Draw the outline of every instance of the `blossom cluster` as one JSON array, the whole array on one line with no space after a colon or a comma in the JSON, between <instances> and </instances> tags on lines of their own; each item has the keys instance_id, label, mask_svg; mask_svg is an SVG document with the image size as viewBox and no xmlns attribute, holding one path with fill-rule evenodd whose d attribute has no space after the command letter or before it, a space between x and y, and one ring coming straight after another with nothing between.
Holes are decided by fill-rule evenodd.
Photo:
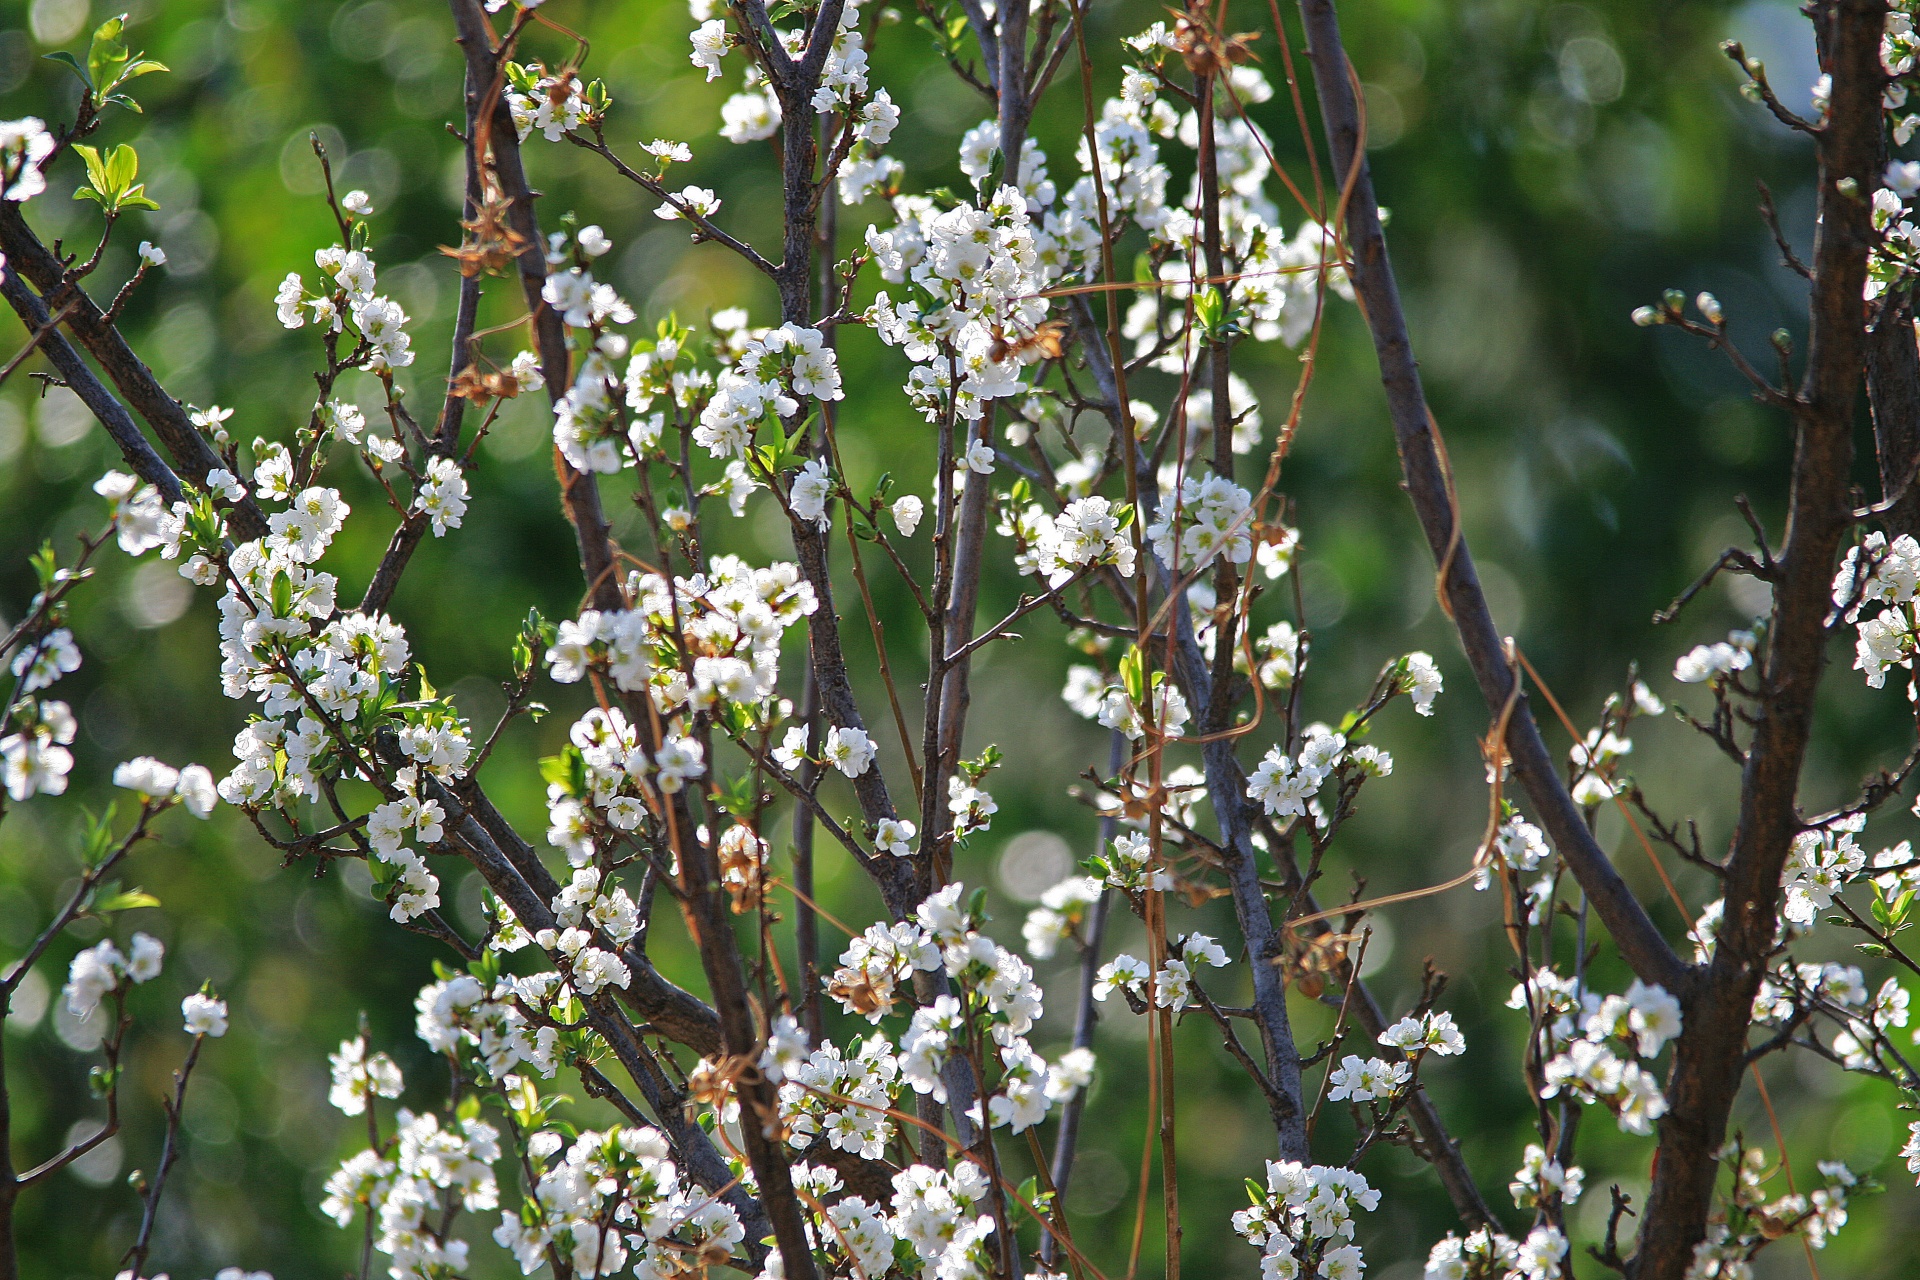
<instances>
[{"instance_id":1,"label":"blossom cluster","mask_svg":"<svg viewBox=\"0 0 1920 1280\"><path fill-rule=\"evenodd\" d=\"M1507 1007L1524 1011L1541 1027L1542 1097L1566 1096L1584 1103L1599 1103L1613 1113L1622 1132L1647 1135L1668 1106L1653 1073L1641 1064L1657 1057L1668 1041L1680 1033L1683 1017L1679 1000L1660 986L1634 981L1625 995L1602 995L1583 988L1578 978L1564 978L1549 968L1540 968L1513 989Z\"/></svg>"}]
</instances>

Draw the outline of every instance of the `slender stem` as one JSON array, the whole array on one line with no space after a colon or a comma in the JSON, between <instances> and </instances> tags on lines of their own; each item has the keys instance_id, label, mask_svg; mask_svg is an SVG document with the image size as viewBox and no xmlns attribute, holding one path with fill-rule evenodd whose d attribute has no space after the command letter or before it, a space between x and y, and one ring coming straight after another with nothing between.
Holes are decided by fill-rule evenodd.
<instances>
[{"instance_id":1,"label":"slender stem","mask_svg":"<svg viewBox=\"0 0 1920 1280\"><path fill-rule=\"evenodd\" d=\"M123 1271L130 1271L134 1280L144 1277L160 1202L171 1170L178 1157L179 1133L183 1118L186 1091L206 1037L196 1034L181 1068L174 1073L175 1090L171 1099L166 1101L167 1125L159 1163L145 1193L142 1220L136 1240L122 1262Z\"/></svg>"},{"instance_id":2,"label":"slender stem","mask_svg":"<svg viewBox=\"0 0 1920 1280\"><path fill-rule=\"evenodd\" d=\"M1299 0L1334 170L1342 176L1341 203L1345 215L1332 221L1344 229L1351 251L1350 275L1373 339L1408 491L1442 578L1442 594L1489 709L1497 714L1506 704L1514 681L1501 636L1489 611L1458 516L1452 485L1425 399L1380 221L1362 138L1360 109L1332 0ZM1589 895L1627 963L1641 979L1679 993L1688 987L1690 973L1596 842L1559 775L1523 694L1509 717L1506 741L1513 773L1526 790L1554 844Z\"/></svg>"}]
</instances>

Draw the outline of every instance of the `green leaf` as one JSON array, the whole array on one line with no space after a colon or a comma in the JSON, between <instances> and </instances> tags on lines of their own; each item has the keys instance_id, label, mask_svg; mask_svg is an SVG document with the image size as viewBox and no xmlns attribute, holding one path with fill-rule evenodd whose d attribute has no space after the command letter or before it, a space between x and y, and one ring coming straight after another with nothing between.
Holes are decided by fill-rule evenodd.
<instances>
[{"instance_id":1,"label":"green leaf","mask_svg":"<svg viewBox=\"0 0 1920 1280\"><path fill-rule=\"evenodd\" d=\"M107 170L100 151L96 148L82 144L75 144L74 149L83 159L90 184L102 193L106 192L110 184L107 174Z\"/></svg>"},{"instance_id":2,"label":"green leaf","mask_svg":"<svg viewBox=\"0 0 1920 1280\"><path fill-rule=\"evenodd\" d=\"M98 866L109 853L114 843L113 823L115 814L115 805L111 802L99 816L89 813L85 816L86 827L83 837L83 858L86 866Z\"/></svg>"},{"instance_id":3,"label":"green leaf","mask_svg":"<svg viewBox=\"0 0 1920 1280\"><path fill-rule=\"evenodd\" d=\"M567 794L577 796L585 791L585 770L584 759L578 747L568 745L558 755L543 757L540 761L540 770L543 780L566 789Z\"/></svg>"},{"instance_id":4,"label":"green leaf","mask_svg":"<svg viewBox=\"0 0 1920 1280\"><path fill-rule=\"evenodd\" d=\"M1145 663L1144 656L1137 645L1129 645L1119 664L1119 675L1123 688L1136 705L1144 705L1146 701Z\"/></svg>"},{"instance_id":5,"label":"green leaf","mask_svg":"<svg viewBox=\"0 0 1920 1280\"><path fill-rule=\"evenodd\" d=\"M105 156L105 167L109 183L116 194L131 189L138 171L138 158L133 146L126 144L119 144Z\"/></svg>"},{"instance_id":6,"label":"green leaf","mask_svg":"<svg viewBox=\"0 0 1920 1280\"><path fill-rule=\"evenodd\" d=\"M94 904L93 909L96 913L103 915L118 911L148 907L157 907L162 904L156 896L139 889L134 889L114 894Z\"/></svg>"},{"instance_id":7,"label":"green leaf","mask_svg":"<svg viewBox=\"0 0 1920 1280\"><path fill-rule=\"evenodd\" d=\"M40 547L30 558L30 563L34 570L42 593L48 590L54 585L58 567L56 554L50 541L43 541Z\"/></svg>"},{"instance_id":8,"label":"green leaf","mask_svg":"<svg viewBox=\"0 0 1920 1280\"><path fill-rule=\"evenodd\" d=\"M468 971L485 986L491 987L499 975L501 963L499 951L485 950L479 958L469 963Z\"/></svg>"},{"instance_id":9,"label":"green leaf","mask_svg":"<svg viewBox=\"0 0 1920 1280\"><path fill-rule=\"evenodd\" d=\"M366 863L372 882L373 897L384 900L399 881L401 874L401 868L376 858L368 858Z\"/></svg>"},{"instance_id":10,"label":"green leaf","mask_svg":"<svg viewBox=\"0 0 1920 1280\"><path fill-rule=\"evenodd\" d=\"M63 51L59 51L43 55L46 59L55 61L65 66L91 91L94 86L87 72L73 54Z\"/></svg>"},{"instance_id":11,"label":"green leaf","mask_svg":"<svg viewBox=\"0 0 1920 1280\"><path fill-rule=\"evenodd\" d=\"M122 38L128 14L123 13L104 22L94 31L88 54L87 63L90 85L105 91L117 82L129 56Z\"/></svg>"},{"instance_id":12,"label":"green leaf","mask_svg":"<svg viewBox=\"0 0 1920 1280\"><path fill-rule=\"evenodd\" d=\"M744 819L751 816L755 807L755 789L751 775L744 775L716 783L713 793L715 800L722 809L735 816Z\"/></svg>"},{"instance_id":13,"label":"green leaf","mask_svg":"<svg viewBox=\"0 0 1920 1280\"><path fill-rule=\"evenodd\" d=\"M75 145L86 165L90 185L76 190L74 198L95 200L105 209L116 213L125 208L158 209L158 204L144 194L144 186L134 181L138 173L138 157L134 147L121 143L105 153L84 145Z\"/></svg>"}]
</instances>

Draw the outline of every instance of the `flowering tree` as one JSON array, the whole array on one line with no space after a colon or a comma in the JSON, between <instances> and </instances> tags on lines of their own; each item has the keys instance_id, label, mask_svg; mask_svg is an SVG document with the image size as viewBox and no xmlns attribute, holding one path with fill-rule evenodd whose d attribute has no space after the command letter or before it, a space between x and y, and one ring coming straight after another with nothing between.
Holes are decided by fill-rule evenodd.
<instances>
[{"instance_id":1,"label":"flowering tree","mask_svg":"<svg viewBox=\"0 0 1920 1280\"><path fill-rule=\"evenodd\" d=\"M1838 0L1809 5L1824 70L1815 119L1793 115L1737 45L1751 98L1816 145L1820 226L1808 261L1779 246L1811 288L1810 341L1771 377L1742 358L1717 300L1670 295L1634 314L1720 347L1795 431L1786 528L1721 554L1672 612L1721 572L1757 578L1772 600L1754 629L1688 652L1673 674L1712 700L1693 728L1740 767L1736 835L1714 854L1622 774L1632 723L1668 708L1636 678L1582 731L1545 695L1574 746L1561 769L1533 715L1527 658L1497 627L1476 574L1438 425L1426 406L1365 158L1366 121L1328 0L1301 0L1302 59L1273 7L1264 64L1218 6L1194 4L1109 49L1091 47L1079 0L919 6L947 62L989 107L961 144L968 189L923 191L888 146L901 113L868 66L887 14L852 0L693 2L692 65L744 83L721 112L724 140L776 144L782 177L778 244L738 236L714 192L673 180L693 142L614 143L620 110L555 17L537 4L449 0L465 71L459 307L444 393L422 408L395 377L420 356L368 250L377 210L320 164L338 237L279 287L277 320L310 344L318 393L275 438L234 439L224 410L183 405L158 382L115 323L162 247L102 306L89 286L120 216L148 205L133 148L107 140L148 72L115 19L70 64L85 86L72 121L0 124L0 289L31 337L6 374L40 360L110 433L130 469L101 477L102 527L63 563L49 549L26 617L0 641L13 675L0 745L10 806L66 790L76 721L53 687L82 662L64 613L105 547L162 558L218 597L222 693L251 708L226 776L140 757L114 772L138 811L90 826L76 888L0 985L8 1001L74 922L152 904L114 879L171 808L235 807L289 864L364 863L395 924L445 944L449 962L417 998L417 1031L448 1068L446 1111L392 1110L402 1073L364 1034L332 1056L332 1104L367 1123L367 1145L328 1178L323 1208L393 1277L465 1275L488 1237L530 1274L1000 1277L1096 1274L1065 1209L1086 1088L1099 1072L1144 1069L1155 1103L1168 1276L1181 1269L1181 1212L1173 1040L1191 1022L1219 1037L1265 1101L1273 1154L1232 1223L1271 1278L1360 1276L1369 1153L1396 1144L1427 1161L1461 1221L1427 1256L1428 1277L1555 1280L1576 1267L1568 1210L1594 1178L1578 1162L1583 1115L1643 1140L1655 1172L1643 1204L1618 1189L1591 1264L1647 1280L1737 1278L1777 1238L1822 1246L1868 1178L1823 1162L1821 1187L1783 1192L1728 1118L1749 1067L1771 1053L1811 1054L1887 1082L1888 1106L1920 1104L1920 1081L1893 1036L1908 1020L1899 978L1802 958L1812 935L1850 932L1881 968L1920 971L1901 945L1920 871L1907 843L1868 856L1865 824L1906 787L1920 748L1829 812L1803 810L1798 790L1829 640L1854 633L1858 668L1876 689L1920 652L1920 368L1911 309L1920 164L1888 161L1920 120L1905 110L1916 40L1904 5ZM1389 654L1337 724L1308 723L1300 705L1312 664L1282 484L1329 309L1352 305L1372 335L1409 496L1433 555L1437 594L1488 710L1486 831L1448 888L1498 889L1539 1133L1497 1210L1421 1082L1427 1063L1470 1052L1432 975L1411 1009L1385 1009L1360 975L1379 898L1320 905L1322 862L1361 800L1391 774L1394 717L1430 714L1444 679L1428 653ZM579 613L498 638L510 670L498 722L470 724L387 609L417 547L466 525L475 448L509 400L550 399L555 470L585 589ZM966 734L974 657L1051 617L1084 652L1064 696L1112 737L1092 789L1101 846L1024 921L1026 953L1080 958L1066 987L1045 991L958 875L967 843L992 826L998 749ZM589 151L661 217L729 250L771 285L779 315L732 308L647 329L596 266L612 246L599 226L542 214L531 179L543 144ZM15 1275L14 1204L117 1128L128 993L164 964L151 936L113 934L72 958L62 996L77 1017L109 1006L94 1134L21 1169L0 1141L0 1278ZM932 444L931 472L856 490L842 461L840 347L868 330L894 354L907 403L889 409ZM489 759L511 721L545 716L544 695L584 707L544 765L549 829L517 831L490 797ZM1680 938L1661 930L1593 834L1605 807L1720 895ZM193 1066L228 1014L205 989L181 1008L190 1037L126 1274L145 1277ZM103 228L85 259L37 236L30 207L60 163L82 167ZM353 510L322 473L361 468L355 505L392 529L358 602L324 564ZM1232 364L1248 342L1299 349L1304 373L1284 413L1258 404ZM792 558L758 565L710 550L718 523L758 507L791 528ZM821 858L850 859L877 889L880 916L842 926L811 895ZM1313 164L1289 173L1246 109L1274 98L1279 75ZM653 921L676 910L698 952L701 984L676 986L648 955ZM1849 489L1857 398L1869 397L1883 500L1863 508ZM1084 118L1069 178L1027 135L1041 101ZM443 878L464 865L485 880L487 929L471 937L442 910ZM983 566L1004 550L1032 586L1003 617L981 617ZM894 574L913 599L916 635L883 634L870 577ZM1288 991L1338 1008L1332 1041L1298 1043ZM1046 1000L1077 1010L1072 1043L1045 1057L1029 1039ZM872 633L884 699L857 697L845 631ZM1633 976L1623 992L1590 983L1595 925ZM1237 935L1210 938L1180 917L1210 897L1230 899ZM574 1082L618 1122L582 1131L558 1090ZM483 330L482 293L518 288L520 320ZM648 545L613 541L606 494L638 511ZM1142 1051L1098 1042L1100 1013L1143 1023ZM1358 1138L1335 1151L1315 1123L1329 1104L1349 1112ZM1108 948L1116 912L1142 922L1143 956ZM346 388L370 380L384 411L370 417Z\"/></svg>"}]
</instances>

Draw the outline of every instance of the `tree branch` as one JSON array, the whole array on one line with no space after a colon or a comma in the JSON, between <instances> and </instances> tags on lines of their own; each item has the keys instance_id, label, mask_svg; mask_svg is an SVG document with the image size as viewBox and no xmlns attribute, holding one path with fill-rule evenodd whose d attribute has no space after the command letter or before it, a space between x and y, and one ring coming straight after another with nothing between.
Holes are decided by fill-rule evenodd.
<instances>
[{"instance_id":1,"label":"tree branch","mask_svg":"<svg viewBox=\"0 0 1920 1280\"><path fill-rule=\"evenodd\" d=\"M1423 391L1387 249L1361 138L1360 111L1332 0L1298 0L1310 43L1310 56L1335 170L1344 175L1345 233L1351 249L1350 275L1373 339L1409 495L1442 577L1441 594L1489 709L1497 714L1507 703L1514 678L1459 524L1452 489ZM1688 987L1689 971L1600 848L1558 774L1523 693L1512 709L1506 737L1512 772L1525 788L1546 829L1636 975L1678 993Z\"/></svg>"},{"instance_id":2,"label":"tree branch","mask_svg":"<svg viewBox=\"0 0 1920 1280\"><path fill-rule=\"evenodd\" d=\"M179 472L198 485L203 483L208 472L225 465L192 423L184 407L168 392L78 284L69 285L64 267L25 224L19 203L0 202L0 246L9 267L17 269L52 306L66 309L65 326L100 365L119 392L155 432L172 457ZM249 496L230 512L229 520L238 537L249 540L266 535L266 520ZM128 446L115 435L124 452Z\"/></svg>"}]
</instances>

